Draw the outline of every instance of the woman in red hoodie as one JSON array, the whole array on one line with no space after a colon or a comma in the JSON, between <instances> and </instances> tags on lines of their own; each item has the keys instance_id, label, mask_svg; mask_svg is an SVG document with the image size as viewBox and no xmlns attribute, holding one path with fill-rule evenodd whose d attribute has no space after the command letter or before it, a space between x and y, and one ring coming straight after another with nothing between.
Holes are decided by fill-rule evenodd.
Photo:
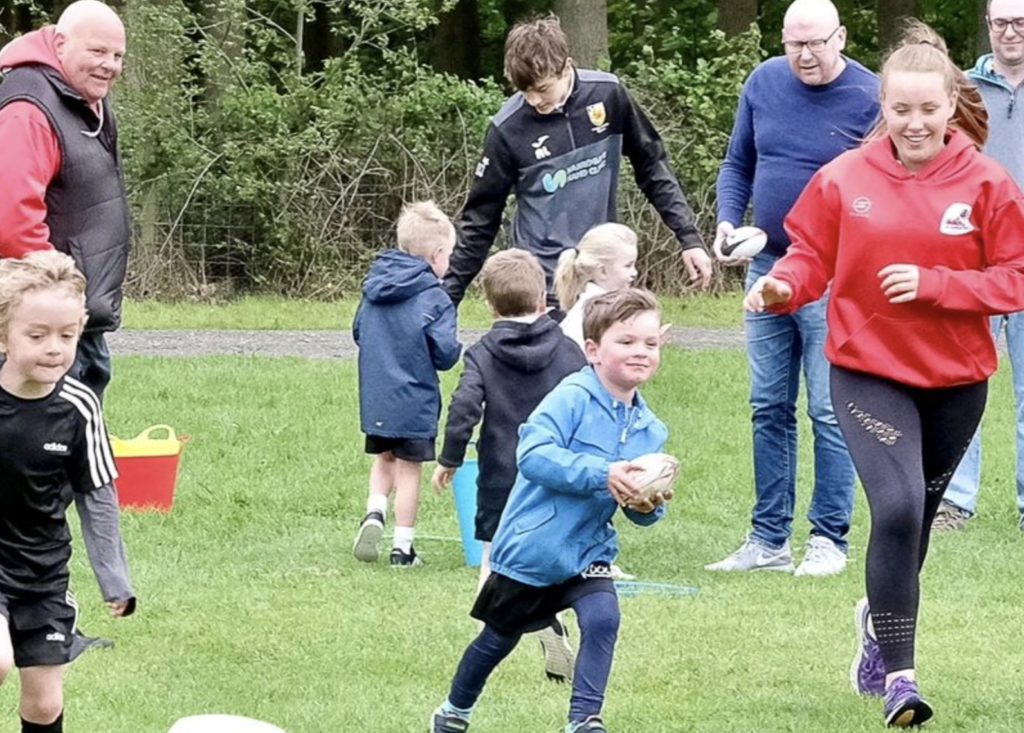
<instances>
[{"instance_id":1,"label":"woman in red hoodie","mask_svg":"<svg viewBox=\"0 0 1024 733\"><path fill-rule=\"evenodd\" d=\"M751 311L789 312L819 298L830 287L826 355L831 364L831 393L836 414L870 504L871 530L866 559L867 597L858 604L856 618L861 642L850 675L859 693L885 695L886 724L901 727L923 724L933 713L916 684L914 649L919 600L919 573L927 551L930 525L946 487L983 414L988 378L998 366L988 316L1024 310L1024 196L1004 169L978 151L987 134L987 121L978 94L945 53L945 44L929 27L915 23L883 65L881 87L882 123L867 143L824 166L808 185L785 221L793 243L785 257L749 291L744 304Z\"/></svg>"}]
</instances>

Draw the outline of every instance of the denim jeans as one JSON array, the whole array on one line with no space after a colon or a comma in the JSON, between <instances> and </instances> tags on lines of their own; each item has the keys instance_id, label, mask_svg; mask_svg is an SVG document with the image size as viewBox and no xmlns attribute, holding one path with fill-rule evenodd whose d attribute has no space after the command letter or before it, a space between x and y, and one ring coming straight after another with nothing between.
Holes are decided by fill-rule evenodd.
<instances>
[{"instance_id":1,"label":"denim jeans","mask_svg":"<svg viewBox=\"0 0 1024 733\"><path fill-rule=\"evenodd\" d=\"M752 539L776 547L784 543L791 534L794 511L797 468L797 404L801 367L806 381L808 409L813 431L814 488L808 515L813 534L829 538L845 551L853 504L854 468L832 408L829 389L829 366L825 357L827 295L789 315L746 313L747 351L751 385L750 396L753 427L753 449L756 501L752 516ZM769 270L778 258L762 254L754 258L748 268L746 289Z\"/></svg>"},{"instance_id":2,"label":"denim jeans","mask_svg":"<svg viewBox=\"0 0 1024 733\"><path fill-rule=\"evenodd\" d=\"M1024 312L995 316L991 319L993 337L998 345L1000 335L1004 335L1006 348L1010 359L1016 408L1016 473L1017 507L1020 514L1024 516ZM981 478L981 431L979 427L943 498L971 515L975 514Z\"/></svg>"}]
</instances>

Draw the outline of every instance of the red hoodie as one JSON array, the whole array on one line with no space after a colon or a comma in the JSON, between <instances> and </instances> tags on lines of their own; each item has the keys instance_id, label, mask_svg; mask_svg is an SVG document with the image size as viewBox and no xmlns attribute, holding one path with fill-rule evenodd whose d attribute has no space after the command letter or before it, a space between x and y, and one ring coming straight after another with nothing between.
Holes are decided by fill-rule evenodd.
<instances>
[{"instance_id":1,"label":"red hoodie","mask_svg":"<svg viewBox=\"0 0 1024 733\"><path fill-rule=\"evenodd\" d=\"M7 105L0 110L0 202L0 257L17 258L31 251L52 248L49 239L49 228L45 222L46 214L45 195L51 180L58 174L61 164L61 152L58 139L44 113L32 103L19 101ZM0 49L0 71L30 63L48 65L63 74L62 66L56 55L53 44L55 26L49 26L16 39Z\"/></svg>"},{"instance_id":2,"label":"red hoodie","mask_svg":"<svg viewBox=\"0 0 1024 733\"><path fill-rule=\"evenodd\" d=\"M888 136L844 154L822 168L809 183L784 222L793 243L769 273L793 288L792 300L774 312L790 312L823 296L831 281L826 356L831 363L914 386L934 388L979 382L993 374L998 362L987 316L1024 310L1024 193L997 162L981 154L966 136L955 130L938 156L914 174L897 161ZM888 264L916 264L920 269L918 298L910 303L892 304L884 296L877 273Z\"/></svg>"}]
</instances>

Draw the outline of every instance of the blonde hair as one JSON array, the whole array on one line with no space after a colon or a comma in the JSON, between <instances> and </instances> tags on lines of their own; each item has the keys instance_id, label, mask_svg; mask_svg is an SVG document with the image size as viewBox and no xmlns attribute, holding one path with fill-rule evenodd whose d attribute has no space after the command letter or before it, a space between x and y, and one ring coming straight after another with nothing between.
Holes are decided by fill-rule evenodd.
<instances>
[{"instance_id":1,"label":"blonde hair","mask_svg":"<svg viewBox=\"0 0 1024 733\"><path fill-rule=\"evenodd\" d=\"M569 310L577 301L589 282L595 281L603 268L609 266L621 252L623 247L638 248L638 236L627 226L615 223L606 223L592 228L586 232L576 248L562 251L554 275L556 293L562 310Z\"/></svg>"},{"instance_id":2,"label":"blonde hair","mask_svg":"<svg viewBox=\"0 0 1024 733\"><path fill-rule=\"evenodd\" d=\"M406 253L423 257L428 256L439 248L447 246L454 242L456 235L454 226L449 218L432 200L410 203L404 206L397 222L396 235L398 248Z\"/></svg>"},{"instance_id":3,"label":"blonde hair","mask_svg":"<svg viewBox=\"0 0 1024 733\"><path fill-rule=\"evenodd\" d=\"M509 249L498 253L488 258L481 270L480 281L484 296L491 307L501 317L515 317L533 314L544 307L546 296L546 278L543 268L536 257L525 250Z\"/></svg>"},{"instance_id":4,"label":"blonde hair","mask_svg":"<svg viewBox=\"0 0 1024 733\"><path fill-rule=\"evenodd\" d=\"M916 19L905 20L903 36L887 57L881 69L880 97L884 99L888 77L893 72L941 73L943 77L947 94L956 96L954 111L948 125L966 134L979 149L985 145L988 133L988 115L982 98L977 88L949 57L945 40L929 26ZM867 136L868 141L887 135L887 126L882 118Z\"/></svg>"},{"instance_id":5,"label":"blonde hair","mask_svg":"<svg viewBox=\"0 0 1024 733\"><path fill-rule=\"evenodd\" d=\"M85 295L86 281L70 256L53 250L31 252L19 259L11 258L0 259L0 336L7 339L7 331L14 311L21 303L27 293L51 289L60 289L79 299L82 305L81 325L84 326L86 318Z\"/></svg>"}]
</instances>

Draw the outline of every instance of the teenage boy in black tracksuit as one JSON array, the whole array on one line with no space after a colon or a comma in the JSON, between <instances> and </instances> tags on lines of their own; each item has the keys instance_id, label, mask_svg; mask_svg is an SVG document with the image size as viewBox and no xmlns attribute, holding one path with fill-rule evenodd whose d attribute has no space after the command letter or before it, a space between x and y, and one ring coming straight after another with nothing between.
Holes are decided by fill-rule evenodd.
<instances>
[{"instance_id":1,"label":"teenage boy in black tracksuit","mask_svg":"<svg viewBox=\"0 0 1024 733\"><path fill-rule=\"evenodd\" d=\"M520 249L497 253L486 262L481 275L485 298L496 320L490 330L464 354L464 369L448 410L444 443L432 481L436 489L443 490L465 458L467 446L477 425L483 420L478 443L479 468L475 538L485 543L480 575L481 586L489 574L489 548L517 475L516 456L519 429L543 398L565 377L586 367L586 358L576 343L564 335L557 323L544 313L546 288L545 275L536 257ZM538 633L544 649L546 672L551 679L571 679L574 658L563 626L558 622Z\"/></svg>"},{"instance_id":2,"label":"teenage boy in black tracksuit","mask_svg":"<svg viewBox=\"0 0 1024 733\"><path fill-rule=\"evenodd\" d=\"M497 234L509 193L514 190L517 203L511 234L512 245L535 254L545 269L550 294L553 273L561 251L575 246L587 229L615 219L619 170L623 153L633 165L637 184L679 241L691 279L706 287L711 279L711 264L694 224L694 216L670 167L662 141L653 126L613 74L575 69L568 54L568 40L554 15L514 26L505 45L505 74L520 92L511 97L492 120L485 142L484 152L458 225L459 238L444 285L457 306L479 272Z\"/></svg>"}]
</instances>

